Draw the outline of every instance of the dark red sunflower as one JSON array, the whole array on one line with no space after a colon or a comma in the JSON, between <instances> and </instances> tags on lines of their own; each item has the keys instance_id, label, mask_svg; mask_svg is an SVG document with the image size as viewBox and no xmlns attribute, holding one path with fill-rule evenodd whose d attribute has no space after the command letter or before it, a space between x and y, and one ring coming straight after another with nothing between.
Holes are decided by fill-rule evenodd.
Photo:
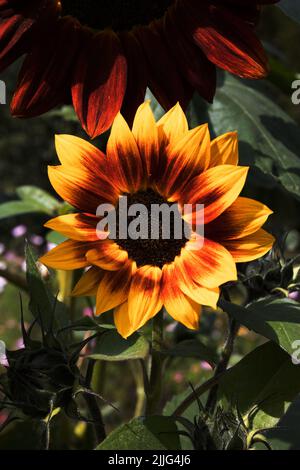
<instances>
[{"instance_id":1,"label":"dark red sunflower","mask_svg":"<svg viewBox=\"0 0 300 470\"><path fill-rule=\"evenodd\" d=\"M138 105L143 102L147 85L165 109L170 109L178 100L184 108L196 89L208 102L214 98L216 80L216 66L245 78L259 78L265 76L267 69L267 60L262 46L256 36L254 29L262 5L276 3L276 0L0 0L0 72L22 55L27 54L19 76L17 87L11 103L12 114L19 117L32 117L43 113L62 103L72 100L76 112L84 128L92 138L110 127L119 109L131 122Z\"/></svg>"}]
</instances>

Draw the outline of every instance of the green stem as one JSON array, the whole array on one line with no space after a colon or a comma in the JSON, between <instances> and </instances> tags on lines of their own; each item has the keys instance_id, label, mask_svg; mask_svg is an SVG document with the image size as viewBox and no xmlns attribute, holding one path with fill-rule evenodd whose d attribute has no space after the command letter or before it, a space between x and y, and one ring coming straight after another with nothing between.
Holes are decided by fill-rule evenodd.
<instances>
[{"instance_id":1,"label":"green stem","mask_svg":"<svg viewBox=\"0 0 300 470\"><path fill-rule=\"evenodd\" d=\"M161 353L163 341L163 309L153 318L152 337L151 360L150 373L149 388L147 392L146 390L147 396L146 411L146 415L152 415L157 412L161 396L162 388L162 360Z\"/></svg>"},{"instance_id":2,"label":"green stem","mask_svg":"<svg viewBox=\"0 0 300 470\"><path fill-rule=\"evenodd\" d=\"M96 445L100 444L106 437L106 433L101 411L98 404L96 396L86 394L85 399L89 412L90 417L94 422L94 429L95 435ZM97 370L95 371L94 368L96 361L90 359L88 364L88 368L86 376L86 384L89 388L92 381L96 371L97 374Z\"/></svg>"},{"instance_id":3,"label":"green stem","mask_svg":"<svg viewBox=\"0 0 300 470\"><path fill-rule=\"evenodd\" d=\"M134 414L134 417L138 417L144 414L145 407L146 395L148 379L147 372L144 367L143 360L138 361L130 361L129 364L135 381L136 389L136 402Z\"/></svg>"},{"instance_id":4,"label":"green stem","mask_svg":"<svg viewBox=\"0 0 300 470\"><path fill-rule=\"evenodd\" d=\"M233 319L229 318L229 329L227 338L223 347L220 360L216 368L215 367L214 377L218 377L225 372L229 364L230 359L233 352L234 344L235 339L239 328L239 324ZM207 401L206 406L206 411L213 414L217 401L218 385L217 383L210 391Z\"/></svg>"}]
</instances>

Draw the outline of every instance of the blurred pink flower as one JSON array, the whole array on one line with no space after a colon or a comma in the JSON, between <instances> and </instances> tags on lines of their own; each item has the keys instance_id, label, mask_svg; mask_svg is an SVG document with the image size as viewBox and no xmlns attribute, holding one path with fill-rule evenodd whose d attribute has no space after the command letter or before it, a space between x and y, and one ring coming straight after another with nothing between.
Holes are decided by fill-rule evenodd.
<instances>
[{"instance_id":1,"label":"blurred pink flower","mask_svg":"<svg viewBox=\"0 0 300 470\"><path fill-rule=\"evenodd\" d=\"M202 369L205 370L212 370L212 368L210 364L206 361L201 361L200 364Z\"/></svg>"},{"instance_id":2,"label":"blurred pink flower","mask_svg":"<svg viewBox=\"0 0 300 470\"><path fill-rule=\"evenodd\" d=\"M6 347L4 342L0 340L0 364L3 366L8 366L8 364L6 354Z\"/></svg>"},{"instance_id":3,"label":"blurred pink flower","mask_svg":"<svg viewBox=\"0 0 300 470\"><path fill-rule=\"evenodd\" d=\"M26 234L27 230L27 227L24 225L17 225L19 226L15 226L11 231L11 235L15 238L17 238L21 237Z\"/></svg>"},{"instance_id":4,"label":"blurred pink flower","mask_svg":"<svg viewBox=\"0 0 300 470\"><path fill-rule=\"evenodd\" d=\"M24 342L22 337L20 337L15 343L15 347L16 349L20 349L24 348Z\"/></svg>"},{"instance_id":5,"label":"blurred pink flower","mask_svg":"<svg viewBox=\"0 0 300 470\"><path fill-rule=\"evenodd\" d=\"M173 375L173 381L178 384L182 383L184 379L184 376L182 372L175 372Z\"/></svg>"},{"instance_id":6,"label":"blurred pink flower","mask_svg":"<svg viewBox=\"0 0 300 470\"><path fill-rule=\"evenodd\" d=\"M23 258L22 258L15 253L16 252L11 251L7 251L4 255L4 259L8 261L16 263L21 265L23 261Z\"/></svg>"},{"instance_id":7,"label":"blurred pink flower","mask_svg":"<svg viewBox=\"0 0 300 470\"><path fill-rule=\"evenodd\" d=\"M177 325L177 324L176 320L175 322L173 322L167 325L166 330L166 331L170 333L174 332L175 329Z\"/></svg>"},{"instance_id":8,"label":"blurred pink flower","mask_svg":"<svg viewBox=\"0 0 300 470\"><path fill-rule=\"evenodd\" d=\"M5 411L1 411L0 414L0 426L2 426L4 424L8 417L9 416L7 412Z\"/></svg>"},{"instance_id":9,"label":"blurred pink flower","mask_svg":"<svg viewBox=\"0 0 300 470\"><path fill-rule=\"evenodd\" d=\"M57 246L57 244L49 242L48 242L46 246L46 251L50 251L51 250Z\"/></svg>"},{"instance_id":10,"label":"blurred pink flower","mask_svg":"<svg viewBox=\"0 0 300 470\"><path fill-rule=\"evenodd\" d=\"M0 293L2 293L3 292L5 287L7 284L7 282L5 278L1 277L0 278Z\"/></svg>"},{"instance_id":11,"label":"blurred pink flower","mask_svg":"<svg viewBox=\"0 0 300 470\"><path fill-rule=\"evenodd\" d=\"M298 290L293 290L295 291L290 291L288 295L288 299L289 297L292 300L296 300L294 301L300 302L300 291Z\"/></svg>"},{"instance_id":12,"label":"blurred pink flower","mask_svg":"<svg viewBox=\"0 0 300 470\"><path fill-rule=\"evenodd\" d=\"M90 307L85 307L83 310L83 316L88 317L92 317L94 316L93 311L94 310Z\"/></svg>"},{"instance_id":13,"label":"blurred pink flower","mask_svg":"<svg viewBox=\"0 0 300 470\"><path fill-rule=\"evenodd\" d=\"M44 243L44 238L42 236L34 234L30 238L30 240L33 245L40 246Z\"/></svg>"}]
</instances>

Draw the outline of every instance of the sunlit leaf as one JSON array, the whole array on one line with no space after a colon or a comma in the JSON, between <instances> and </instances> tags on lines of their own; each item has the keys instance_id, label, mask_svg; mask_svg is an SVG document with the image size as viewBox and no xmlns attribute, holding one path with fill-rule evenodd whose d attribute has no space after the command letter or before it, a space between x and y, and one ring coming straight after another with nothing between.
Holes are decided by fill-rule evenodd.
<instances>
[{"instance_id":1,"label":"sunlit leaf","mask_svg":"<svg viewBox=\"0 0 300 470\"><path fill-rule=\"evenodd\" d=\"M252 426L256 429L273 427L285 413L300 391L300 367L293 364L289 355L280 348L274 342L268 342L257 348L246 356L237 364L230 369L225 376L221 379L219 389L219 396L222 400L224 405L238 408L240 412L244 415L248 414L250 410L258 408L253 415Z\"/></svg>"},{"instance_id":2,"label":"sunlit leaf","mask_svg":"<svg viewBox=\"0 0 300 470\"><path fill-rule=\"evenodd\" d=\"M167 450L180 450L180 444L175 421L172 418L164 416L151 416L146 418L136 418L128 423L121 426L112 432L97 448L97 450Z\"/></svg>"},{"instance_id":3,"label":"sunlit leaf","mask_svg":"<svg viewBox=\"0 0 300 470\"><path fill-rule=\"evenodd\" d=\"M300 304L290 299L277 299L273 297L269 297L252 303L248 307L244 307L221 300L220 305L225 311L236 319L241 324L261 335L277 343L289 354L293 354L295 350L295 341L300 340Z\"/></svg>"},{"instance_id":4,"label":"sunlit leaf","mask_svg":"<svg viewBox=\"0 0 300 470\"><path fill-rule=\"evenodd\" d=\"M135 333L127 339L122 338L115 329L110 329L100 336L94 349L92 354L88 357L95 359L100 360L98 359L109 361L122 361L134 359L143 359L149 354L149 343L144 337L137 333Z\"/></svg>"}]
</instances>

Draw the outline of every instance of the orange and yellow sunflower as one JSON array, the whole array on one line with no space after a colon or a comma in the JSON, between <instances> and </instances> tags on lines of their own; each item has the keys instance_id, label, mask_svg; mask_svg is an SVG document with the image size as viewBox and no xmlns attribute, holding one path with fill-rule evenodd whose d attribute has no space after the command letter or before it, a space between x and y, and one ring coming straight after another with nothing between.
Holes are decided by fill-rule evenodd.
<instances>
[{"instance_id":1,"label":"orange and yellow sunflower","mask_svg":"<svg viewBox=\"0 0 300 470\"><path fill-rule=\"evenodd\" d=\"M91 137L95 137L110 127L119 110L131 124L137 108L144 100L147 85L165 109L170 109L178 100L184 108L196 90L208 101L213 100L216 84L216 66L241 77L252 78L261 78L267 73L267 60L262 46L255 33L255 28L262 5L275 3L279 0L0 0L0 72L22 55L26 54L11 105L12 114L18 117L31 117L39 115L62 103L72 102L83 127Z\"/></svg>"},{"instance_id":2,"label":"orange and yellow sunflower","mask_svg":"<svg viewBox=\"0 0 300 470\"><path fill-rule=\"evenodd\" d=\"M237 279L236 263L251 261L266 254L272 247L273 237L261 228L271 213L269 208L257 201L239 196L246 180L248 168L238 165L238 142L236 133L230 132L211 141L208 126L203 124L189 131L187 121L179 103L156 123L148 101L139 107L131 130L120 113L115 117L105 154L84 140L70 135L56 136L56 148L61 165L49 167L49 178L54 188L61 197L80 212L57 217L49 221L46 226L70 238L42 257L41 261L49 267L66 270L87 268L72 293L78 296L96 295L96 315L114 309L114 320L119 333L126 338L141 327L164 307L174 319L192 329L197 329L202 305L216 307L219 296L219 287L223 284ZM191 204L194 209L182 223L189 225L191 237L182 236L179 240L172 236L166 239L160 234L159 239L145 238L132 239L119 237L118 232L114 239L99 237L97 209L100 204L108 204L118 212L120 197L126 195L129 205L140 203L148 207L155 203L176 205L180 209L185 204ZM202 204L204 211L201 224L204 224L204 237L195 232L195 216L200 207L195 204ZM160 229L163 222L159 219Z\"/></svg>"}]
</instances>

